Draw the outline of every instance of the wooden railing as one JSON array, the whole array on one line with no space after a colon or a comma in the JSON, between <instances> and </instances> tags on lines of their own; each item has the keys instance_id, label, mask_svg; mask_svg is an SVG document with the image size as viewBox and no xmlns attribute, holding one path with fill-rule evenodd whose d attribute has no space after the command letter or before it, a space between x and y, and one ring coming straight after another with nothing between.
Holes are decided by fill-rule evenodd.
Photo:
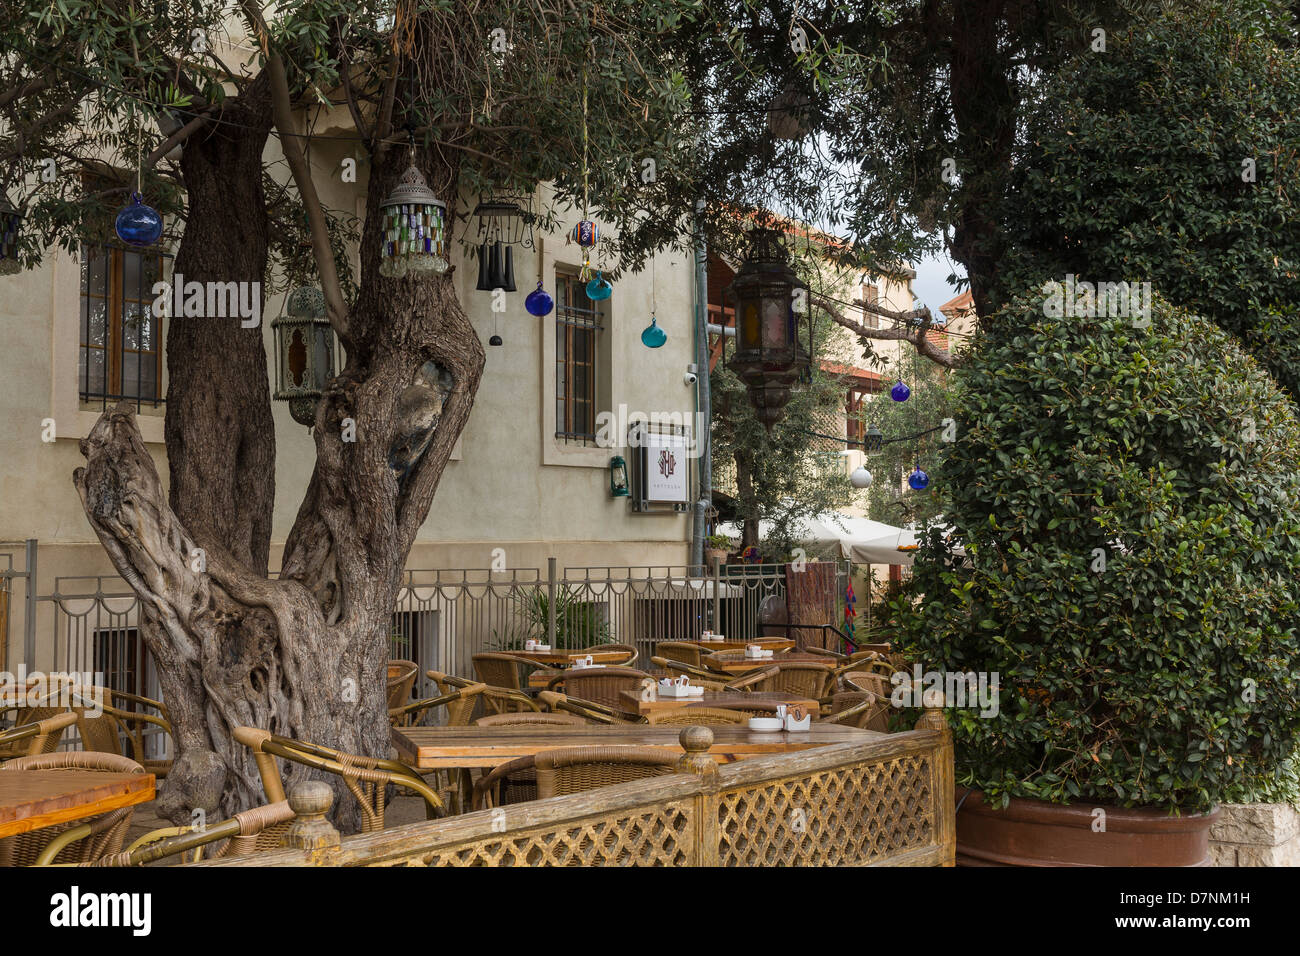
<instances>
[{"instance_id":1,"label":"wooden railing","mask_svg":"<svg viewBox=\"0 0 1300 956\"><path fill-rule=\"evenodd\" d=\"M295 848L197 865L260 866L438 866L665 865L669 866L884 865L954 865L953 739L939 710L926 711L914 731L872 737L867 741L749 759L719 768L706 754L713 735L705 727L684 728L681 773L339 839L324 819L328 797L311 807L303 800L288 839Z\"/></svg>"}]
</instances>

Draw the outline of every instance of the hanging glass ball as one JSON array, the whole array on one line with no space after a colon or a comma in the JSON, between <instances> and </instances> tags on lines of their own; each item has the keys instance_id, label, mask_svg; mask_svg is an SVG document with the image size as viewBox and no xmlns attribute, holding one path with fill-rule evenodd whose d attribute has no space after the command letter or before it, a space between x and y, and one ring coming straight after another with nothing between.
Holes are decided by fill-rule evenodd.
<instances>
[{"instance_id":1,"label":"hanging glass ball","mask_svg":"<svg viewBox=\"0 0 1300 956\"><path fill-rule=\"evenodd\" d=\"M495 334L490 337L488 344L491 346L502 346L503 342L502 338L497 334Z\"/></svg>"},{"instance_id":2,"label":"hanging glass ball","mask_svg":"<svg viewBox=\"0 0 1300 956\"><path fill-rule=\"evenodd\" d=\"M667 337L665 332L658 326L656 317L652 313L652 319L651 323L641 334L641 340L644 346L654 349L662 347L665 343Z\"/></svg>"},{"instance_id":3,"label":"hanging glass ball","mask_svg":"<svg viewBox=\"0 0 1300 956\"><path fill-rule=\"evenodd\" d=\"M894 401L899 403L907 401L910 396L910 388L900 380L891 389L890 393L891 397Z\"/></svg>"},{"instance_id":4,"label":"hanging glass ball","mask_svg":"<svg viewBox=\"0 0 1300 956\"><path fill-rule=\"evenodd\" d=\"M874 479L870 471L863 466L860 466L850 474L850 481L855 488L862 489L869 488L872 484Z\"/></svg>"},{"instance_id":5,"label":"hanging glass ball","mask_svg":"<svg viewBox=\"0 0 1300 956\"><path fill-rule=\"evenodd\" d=\"M929 480L927 473L921 470L918 465L909 476L908 481L909 486L914 490L921 491L927 488Z\"/></svg>"},{"instance_id":6,"label":"hanging glass ball","mask_svg":"<svg viewBox=\"0 0 1300 956\"><path fill-rule=\"evenodd\" d=\"M122 241L133 246L142 247L151 245L158 240L162 233L163 223L160 214L153 208L143 203L141 195L133 192L132 201L118 212L115 222L115 232Z\"/></svg>"},{"instance_id":7,"label":"hanging glass ball","mask_svg":"<svg viewBox=\"0 0 1300 956\"><path fill-rule=\"evenodd\" d=\"M592 247L599 241L599 230L597 225L594 221L582 220L574 227L571 233L572 240L582 247Z\"/></svg>"},{"instance_id":8,"label":"hanging glass ball","mask_svg":"<svg viewBox=\"0 0 1300 956\"><path fill-rule=\"evenodd\" d=\"M609 298L612 294L612 284L603 278L602 273L598 272L595 278L588 282L585 289L587 297L593 301L602 301Z\"/></svg>"},{"instance_id":9,"label":"hanging glass ball","mask_svg":"<svg viewBox=\"0 0 1300 956\"><path fill-rule=\"evenodd\" d=\"M552 296L543 289L541 280L539 280L536 289L525 298L525 308L532 315L538 317L544 317L552 311L554 304Z\"/></svg>"}]
</instances>

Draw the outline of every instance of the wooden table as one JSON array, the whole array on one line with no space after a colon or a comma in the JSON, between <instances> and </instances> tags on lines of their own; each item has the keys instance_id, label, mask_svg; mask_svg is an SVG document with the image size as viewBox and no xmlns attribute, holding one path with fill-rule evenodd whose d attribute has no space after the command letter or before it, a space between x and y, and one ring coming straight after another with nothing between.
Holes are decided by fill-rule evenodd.
<instances>
[{"instance_id":1,"label":"wooden table","mask_svg":"<svg viewBox=\"0 0 1300 956\"><path fill-rule=\"evenodd\" d=\"M610 663L623 660L628 657L629 652L625 650L603 651L591 651L580 655L574 651L554 650L547 652L520 650L504 652L542 666L571 666L573 658L591 656L594 663Z\"/></svg>"},{"instance_id":2,"label":"wooden table","mask_svg":"<svg viewBox=\"0 0 1300 956\"><path fill-rule=\"evenodd\" d=\"M756 692L743 694L732 691L706 691L702 697L679 698L675 697L660 697L650 701L641 701L639 691L621 691L621 697L625 705L622 709L630 713L648 714L678 709L688 705L711 706L715 704L738 704L746 701L801 706L817 720L820 705L818 701L797 695L781 692Z\"/></svg>"},{"instance_id":3,"label":"wooden table","mask_svg":"<svg viewBox=\"0 0 1300 956\"><path fill-rule=\"evenodd\" d=\"M743 652L732 652L713 653L704 659L707 668L733 673L743 673L779 664L794 663L813 663L822 665L832 669L840 662L833 658L826 656L794 651L775 654L770 658L755 659L743 657Z\"/></svg>"},{"instance_id":4,"label":"wooden table","mask_svg":"<svg viewBox=\"0 0 1300 956\"><path fill-rule=\"evenodd\" d=\"M471 727L409 727L392 729L393 741L401 759L419 770L446 768L491 768L520 757L555 748L593 746L653 746L682 754L679 738L683 726L593 725L572 728L539 726ZM813 722L809 731L768 733L752 732L744 725L711 727L715 740L709 754L722 764L765 754L791 752L849 742L862 742L887 735L836 724Z\"/></svg>"},{"instance_id":5,"label":"wooden table","mask_svg":"<svg viewBox=\"0 0 1300 956\"><path fill-rule=\"evenodd\" d=\"M0 837L27 832L60 823L99 815L108 811L151 801L155 794L155 775L91 771L49 770L0 770Z\"/></svg>"},{"instance_id":6,"label":"wooden table","mask_svg":"<svg viewBox=\"0 0 1300 956\"><path fill-rule=\"evenodd\" d=\"M683 643L697 646L706 651L743 650L750 644L760 644L765 650L782 651L789 650L797 646L795 641L782 638L760 638L752 640L728 639L721 641L686 640L674 640L673 643Z\"/></svg>"}]
</instances>

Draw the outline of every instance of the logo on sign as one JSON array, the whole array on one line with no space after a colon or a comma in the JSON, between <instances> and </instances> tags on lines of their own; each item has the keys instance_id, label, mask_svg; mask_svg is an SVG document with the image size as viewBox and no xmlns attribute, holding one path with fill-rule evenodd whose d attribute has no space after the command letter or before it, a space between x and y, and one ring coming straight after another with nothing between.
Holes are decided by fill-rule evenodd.
<instances>
[{"instance_id":1,"label":"logo on sign","mask_svg":"<svg viewBox=\"0 0 1300 956\"><path fill-rule=\"evenodd\" d=\"M661 451L658 461L659 472L665 477L669 477L673 475L675 471L676 463L675 457L670 450L666 449Z\"/></svg>"}]
</instances>

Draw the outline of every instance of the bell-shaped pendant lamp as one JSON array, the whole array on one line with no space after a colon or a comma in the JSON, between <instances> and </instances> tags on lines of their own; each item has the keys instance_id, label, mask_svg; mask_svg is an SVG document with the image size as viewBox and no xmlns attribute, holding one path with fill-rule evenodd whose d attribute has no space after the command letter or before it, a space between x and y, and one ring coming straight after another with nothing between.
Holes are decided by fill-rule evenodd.
<instances>
[{"instance_id":1,"label":"bell-shaped pendant lamp","mask_svg":"<svg viewBox=\"0 0 1300 956\"><path fill-rule=\"evenodd\" d=\"M491 291L492 289L489 267L489 244L483 243L478 248L478 277L475 291Z\"/></svg>"},{"instance_id":2,"label":"bell-shaped pendant lamp","mask_svg":"<svg viewBox=\"0 0 1300 956\"><path fill-rule=\"evenodd\" d=\"M611 284L604 278L602 273L598 271L595 277L587 283L585 290L587 297L592 301L602 301L611 297L613 289Z\"/></svg>"},{"instance_id":3,"label":"bell-shaped pendant lamp","mask_svg":"<svg viewBox=\"0 0 1300 956\"><path fill-rule=\"evenodd\" d=\"M652 311L652 317L651 324L642 331L641 336L642 344L648 348L656 349L662 347L665 343L667 338L666 334L657 324L657 319Z\"/></svg>"},{"instance_id":4,"label":"bell-shaped pendant lamp","mask_svg":"<svg viewBox=\"0 0 1300 956\"><path fill-rule=\"evenodd\" d=\"M445 233L446 205L435 196L413 161L393 191L381 206L382 238L380 274L387 277L401 278L407 276L430 278L448 270Z\"/></svg>"},{"instance_id":5,"label":"bell-shaped pendant lamp","mask_svg":"<svg viewBox=\"0 0 1300 956\"><path fill-rule=\"evenodd\" d=\"M850 474L850 481L854 488L863 489L870 487L874 480L871 472L863 466L860 466Z\"/></svg>"},{"instance_id":6,"label":"bell-shaped pendant lamp","mask_svg":"<svg viewBox=\"0 0 1300 956\"><path fill-rule=\"evenodd\" d=\"M158 211L143 203L140 193L136 192L132 194L132 201L119 211L115 220L115 233L126 244L137 247L151 246L161 236L163 225L162 218Z\"/></svg>"},{"instance_id":7,"label":"bell-shaped pendant lamp","mask_svg":"<svg viewBox=\"0 0 1300 956\"><path fill-rule=\"evenodd\" d=\"M538 317L544 317L552 311L554 304L552 296L544 290L542 281L538 279L537 288L525 298L525 309L532 315Z\"/></svg>"}]
</instances>

